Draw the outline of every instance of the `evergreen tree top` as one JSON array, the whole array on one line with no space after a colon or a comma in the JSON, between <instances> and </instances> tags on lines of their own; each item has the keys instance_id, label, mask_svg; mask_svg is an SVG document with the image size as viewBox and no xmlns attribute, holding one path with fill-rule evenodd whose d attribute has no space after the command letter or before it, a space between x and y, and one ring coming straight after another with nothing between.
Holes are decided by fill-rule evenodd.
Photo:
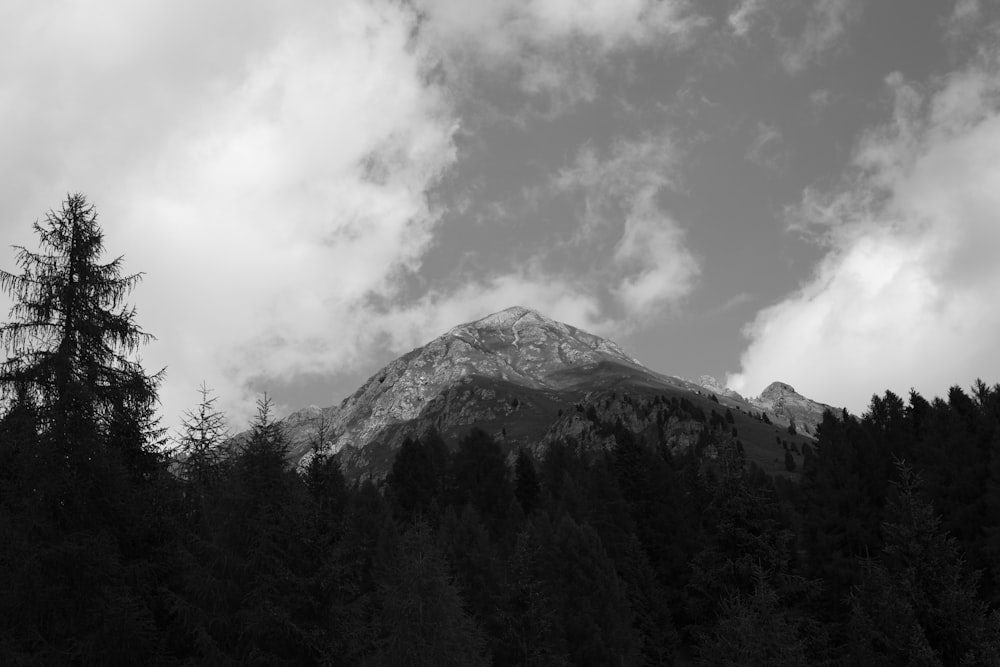
<instances>
[{"instance_id":1,"label":"evergreen tree top","mask_svg":"<svg viewBox=\"0 0 1000 667\"><path fill-rule=\"evenodd\" d=\"M70 402L80 414L89 413L92 418L110 412L115 405L143 405L153 402L160 374L147 376L139 362L129 357L154 338L135 323L136 310L124 302L143 274L122 274L123 257L102 263L104 244L96 210L81 193L69 195L58 211L48 211L43 222L32 225L39 238L39 251L15 245L19 274L0 269L0 288L11 296L10 321L0 326L0 343L9 351L6 360L0 364L0 384L8 396L15 395L20 387L27 390L41 406L61 404L63 417Z\"/></svg>"}]
</instances>

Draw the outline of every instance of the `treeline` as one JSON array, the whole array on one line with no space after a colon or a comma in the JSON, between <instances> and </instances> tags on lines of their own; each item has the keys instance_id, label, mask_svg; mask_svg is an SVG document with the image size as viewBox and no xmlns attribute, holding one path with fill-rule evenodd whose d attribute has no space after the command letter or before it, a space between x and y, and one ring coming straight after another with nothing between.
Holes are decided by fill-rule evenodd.
<instances>
[{"instance_id":1,"label":"treeline","mask_svg":"<svg viewBox=\"0 0 1000 667\"><path fill-rule=\"evenodd\" d=\"M637 435L618 423L601 423L601 429L614 435L615 446L602 451L585 451L571 443L550 447L537 462L521 451L511 472L486 434L472 433L450 458L440 441L410 442L400 452L383 492L397 523L435 528L473 619L486 632L495 664L525 664L525 659L506 661L502 629L510 593L502 587L512 576L530 582L552 621L545 654L576 664L668 664L678 656L705 664L1000 664L1000 616L996 613L1000 514L1000 389L977 382L970 394L954 387L947 398L928 402L913 391L907 404L890 392L874 397L864 417L826 414L816 445L806 448L801 482L769 477L744 461L738 443L718 428L685 452L674 453L648 429ZM565 570L518 570L520 547L532 543L539 563L560 559L540 536L574 532L589 534L591 539L575 538L578 560L565 560ZM446 528L458 518L477 536L477 558L455 550ZM675 401L638 401L634 404L668 419L685 412ZM575 637L588 637L586 648L574 653ZM493 585L481 564L493 563ZM589 629L574 636L575 623Z\"/></svg>"},{"instance_id":2,"label":"treeline","mask_svg":"<svg viewBox=\"0 0 1000 667\"><path fill-rule=\"evenodd\" d=\"M680 400L627 398L640 431L588 404L578 408L612 444L598 448L567 441L510 457L481 430L448 444L432 432L402 445L385 480L346 480L337 457L316 452L302 472L288 467L288 441L263 398L247 438L230 440L208 390L188 416L173 457L153 416L158 379L129 358L146 338L123 299L139 277L120 274L120 259L101 265L102 239L93 209L77 194L37 226L42 252L18 251L21 274L0 273L0 284L14 299L13 321L0 328L9 355L0 370L5 402L0 422L0 663L11 664L655 665L690 662L712 665L995 665L1000 656L1000 386L953 389L945 399L874 397L864 417L826 414L815 444L804 452L800 482L770 477L746 462L729 418ZM702 425L689 447L670 446L666 426L687 419Z\"/></svg>"},{"instance_id":3,"label":"treeline","mask_svg":"<svg viewBox=\"0 0 1000 667\"><path fill-rule=\"evenodd\" d=\"M800 483L770 478L744 463L734 446L712 460L691 450L680 454L609 424L617 444L606 451L587 451L571 442L552 446L538 460L523 450L510 466L497 442L475 430L451 449L435 434L405 442L383 483L345 481L335 456L316 455L302 473L288 469L286 441L263 401L249 438L226 456L221 440L188 456L180 467L162 460L137 476L109 446L96 450L88 466L54 482L44 440L13 411L0 424L5 465L0 519L3 578L1 653L12 662L543 665L670 664L680 656L704 664L996 664L1000 654L995 595L997 463L1000 389L979 386L973 397L953 388L948 401L878 397L863 418L827 416Z\"/></svg>"}]
</instances>

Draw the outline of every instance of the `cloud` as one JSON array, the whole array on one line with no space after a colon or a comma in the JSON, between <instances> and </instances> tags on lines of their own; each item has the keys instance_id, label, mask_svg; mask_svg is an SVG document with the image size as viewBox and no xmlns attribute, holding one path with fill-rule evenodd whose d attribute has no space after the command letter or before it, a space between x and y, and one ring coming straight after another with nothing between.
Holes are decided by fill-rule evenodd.
<instances>
[{"instance_id":1,"label":"cloud","mask_svg":"<svg viewBox=\"0 0 1000 667\"><path fill-rule=\"evenodd\" d=\"M533 308L553 318L599 334L620 336L668 310L676 307L689 295L701 271L699 262L685 244L685 235L680 225L663 209L659 199L673 187L678 152L668 134L655 134L631 140L620 138L603 151L589 145L581 149L572 163L554 175L547 187L535 188L530 195L536 199L553 197L578 202L573 229L565 240L551 244L511 266L482 275L479 270L453 273L447 280L406 303L394 303L358 316L365 318L362 329L382 333L381 343L389 354L403 352L426 342L459 322L471 321L515 304ZM560 251L569 253L574 260L562 263L555 257Z\"/></svg>"},{"instance_id":2,"label":"cloud","mask_svg":"<svg viewBox=\"0 0 1000 667\"><path fill-rule=\"evenodd\" d=\"M746 152L746 160L765 168L773 170L779 169L782 156L781 148L782 136L779 130L775 126L764 123L758 123L755 135Z\"/></svg>"},{"instance_id":3,"label":"cloud","mask_svg":"<svg viewBox=\"0 0 1000 667\"><path fill-rule=\"evenodd\" d=\"M974 32L983 15L983 11L980 0L957 0L946 25L946 35L953 39L960 39Z\"/></svg>"},{"instance_id":4,"label":"cloud","mask_svg":"<svg viewBox=\"0 0 1000 667\"><path fill-rule=\"evenodd\" d=\"M456 289L431 290L418 299L383 312L368 312L364 326L370 330L384 332L383 345L393 353L412 349L438 336L457 324L474 320L514 305L519 305L534 309L549 317L592 332L610 334L616 327L614 320L603 315L600 301L595 294L569 277L554 275L534 266L469 281Z\"/></svg>"},{"instance_id":5,"label":"cloud","mask_svg":"<svg viewBox=\"0 0 1000 667\"><path fill-rule=\"evenodd\" d=\"M860 17L862 6L857 0L820 0L813 4L811 12L807 18L805 27L800 35L784 41L784 51L781 57L782 64L789 73L799 73L810 64L819 60L823 55L837 46L849 24Z\"/></svg>"},{"instance_id":6,"label":"cloud","mask_svg":"<svg viewBox=\"0 0 1000 667\"><path fill-rule=\"evenodd\" d=\"M957 0L949 21L960 22L972 21L978 19L982 13L982 9L980 0Z\"/></svg>"},{"instance_id":7,"label":"cloud","mask_svg":"<svg viewBox=\"0 0 1000 667\"><path fill-rule=\"evenodd\" d=\"M828 89L818 89L811 92L808 97L809 104L818 109L822 109L828 107L831 103L833 99L833 93Z\"/></svg>"},{"instance_id":8,"label":"cloud","mask_svg":"<svg viewBox=\"0 0 1000 667\"><path fill-rule=\"evenodd\" d=\"M621 273L618 284L611 290L623 307L627 318L634 321L649 319L668 307L675 305L690 293L700 272L699 263L685 246L683 233L677 224L660 210L650 196L635 203L625 223L623 235L615 248L613 259L614 265Z\"/></svg>"},{"instance_id":9,"label":"cloud","mask_svg":"<svg viewBox=\"0 0 1000 667\"><path fill-rule=\"evenodd\" d=\"M745 304L753 302L756 299L754 295L748 292L741 292L726 300L726 301L706 311L706 317L717 317L727 313Z\"/></svg>"},{"instance_id":10,"label":"cloud","mask_svg":"<svg viewBox=\"0 0 1000 667\"><path fill-rule=\"evenodd\" d=\"M694 13L690 3L683 0L652 1L648 0L530 0L526 2L506 0L490 3L469 3L458 0L423 0L419 5L426 14L430 28L437 36L476 51L496 64L526 50L541 48L572 39L590 39L595 47L605 53L640 46L649 46L662 39L685 42L705 20Z\"/></svg>"},{"instance_id":11,"label":"cloud","mask_svg":"<svg viewBox=\"0 0 1000 667\"><path fill-rule=\"evenodd\" d=\"M339 371L363 362L369 334L356 324L373 295L392 296L406 276L417 269L435 231L440 213L429 206L426 193L456 161L452 137L458 123L447 91L427 74L434 60L413 36L418 16L399 3L346 0L333 7L319 1L290 9L272 2L230 3L203 8L200 3L105 3L100 11L72 2L55 12L31 4L1 37L0 119L6 129L0 148L0 174L11 187L2 201L28 222L59 203L67 191L84 190L100 210L111 253L125 251L127 267L148 274L134 296L142 325L160 338L144 352L148 367L169 367L161 398L168 422L193 402L195 388L204 378L236 421L252 408L252 392L268 379ZM18 230L8 237L35 245Z\"/></svg>"},{"instance_id":12,"label":"cloud","mask_svg":"<svg viewBox=\"0 0 1000 667\"><path fill-rule=\"evenodd\" d=\"M618 142L607 152L587 151L561 176L562 196L586 196L588 215L572 245L599 258L596 271L548 265L544 251L530 261L482 275L449 275L436 284L420 278L427 251L437 243L444 203L430 194L458 164L454 138L463 121L455 81L439 75L439 65L470 55L464 71L514 69L517 85L530 94L551 95L568 81L582 90L604 57L637 48L680 48L699 23L682 2L425 3L417 8L390 1L303 2L291 9L269 0L224 0L209 7L189 0L132 3L121 0L93 7L68 1L56 13L41 5L21 4L15 20L0 22L0 138L0 205L16 226L3 228L0 243L35 244L28 225L72 191L84 191L100 211L110 255L126 254L126 269L147 273L132 299L143 327L159 338L142 353L148 369L168 368L161 398L167 425L193 403L202 380L215 389L235 426L252 412L254 393L304 377L333 377L366 369L380 355L405 351L459 322L519 303L590 330L607 332L676 304L690 289L699 269L678 226L659 201L672 176L674 150L667 135Z\"/></svg>"},{"instance_id":13,"label":"cloud","mask_svg":"<svg viewBox=\"0 0 1000 667\"><path fill-rule=\"evenodd\" d=\"M417 0L424 19L423 27L439 45L453 78L468 79L473 71L490 73L513 78L524 93L547 98L554 114L579 102L594 100L597 88L596 73L607 66L609 57L637 49L682 49L688 47L708 22L687 0L503 0L485 3L472 3L461 0Z\"/></svg>"},{"instance_id":14,"label":"cloud","mask_svg":"<svg viewBox=\"0 0 1000 667\"><path fill-rule=\"evenodd\" d=\"M592 145L585 145L578 153L572 165L560 170L552 180L551 189L557 193L570 195L581 204L580 223L573 242L579 244L590 244L605 239L606 234L617 232L616 226L628 213L633 206L654 207L657 195L666 189L674 186L678 175L677 161L680 151L668 132L643 136L634 140L618 138L604 155Z\"/></svg>"},{"instance_id":15,"label":"cloud","mask_svg":"<svg viewBox=\"0 0 1000 667\"><path fill-rule=\"evenodd\" d=\"M984 2L980 0L956 0L951 14L941 21L946 46L952 59L957 62L967 58L984 44L995 41L1000 33L1000 6L995 2Z\"/></svg>"},{"instance_id":16,"label":"cloud","mask_svg":"<svg viewBox=\"0 0 1000 667\"><path fill-rule=\"evenodd\" d=\"M790 74L798 74L840 46L848 27L860 17L864 5L858 0L818 0L808 3L800 3L789 0L741 0L727 18L727 22L734 35L745 40L751 40L755 33L762 31L775 41L778 47L778 59L785 70Z\"/></svg>"},{"instance_id":17,"label":"cloud","mask_svg":"<svg viewBox=\"0 0 1000 667\"><path fill-rule=\"evenodd\" d=\"M767 9L768 4L768 0L741 0L739 4L726 20L734 34L740 37L747 37L763 12Z\"/></svg>"},{"instance_id":18,"label":"cloud","mask_svg":"<svg viewBox=\"0 0 1000 667\"><path fill-rule=\"evenodd\" d=\"M579 247L601 248L614 241L614 250L610 257L598 255L594 261L606 263L600 279L611 285L609 292L624 313L625 327L648 319L680 303L691 291L700 272L700 263L686 246L682 228L664 209L659 200L675 186L676 166L679 152L669 134L663 133L632 140L618 139L604 155L589 145L581 150L571 166L560 171L552 181L553 190L578 200L580 223L570 243Z\"/></svg>"},{"instance_id":19,"label":"cloud","mask_svg":"<svg viewBox=\"0 0 1000 667\"><path fill-rule=\"evenodd\" d=\"M741 370L728 378L733 389L752 394L774 379L787 380L812 397L861 412L872 394L888 389L905 394L911 386L926 394L941 395L953 384L968 385L979 376L990 382L1000 380L1000 356L994 342L1000 338L1000 311L995 306L995 295L1000 292L1000 270L994 251L1000 244L1000 226L995 222L1000 203L1000 55L995 46L982 49L976 60L924 93L897 74L886 79L894 103L891 121L867 134L857 146L853 168L840 187L826 194L810 192L803 214L825 238L830 250L811 279L784 300L760 312L745 330L750 342L741 358Z\"/></svg>"}]
</instances>

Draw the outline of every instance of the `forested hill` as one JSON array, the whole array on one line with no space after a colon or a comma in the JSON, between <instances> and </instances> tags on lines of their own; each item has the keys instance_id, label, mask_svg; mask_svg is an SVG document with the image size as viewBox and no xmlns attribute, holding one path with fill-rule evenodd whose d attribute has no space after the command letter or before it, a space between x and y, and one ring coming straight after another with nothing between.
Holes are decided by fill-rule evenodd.
<instances>
[{"instance_id":1,"label":"forested hill","mask_svg":"<svg viewBox=\"0 0 1000 667\"><path fill-rule=\"evenodd\" d=\"M87 200L75 195L38 226L42 250L18 255L21 274L0 273L0 283L18 304L0 334L9 354L0 374L6 401L0 421L0 664L590 665L996 665L1000 659L1000 385L952 389L946 398L876 396L862 417L826 412L812 443L786 441L800 476L767 475L748 456L722 410L707 411L692 447L671 449L654 429L637 431L601 415L602 404L580 403L582 418L605 439L602 448L585 447L570 435L543 448L520 448L510 462L494 436L474 429L449 448L435 432L402 443L382 482L347 483L338 456L320 450L301 471L288 466L289 440L264 399L247 438L231 449L209 395L190 413L175 462L166 458L152 411L158 380L131 359L145 337L124 300L136 278L122 275L120 262L101 263L101 233ZM649 425L696 413L700 406L680 399L619 393L614 399Z\"/></svg>"}]
</instances>

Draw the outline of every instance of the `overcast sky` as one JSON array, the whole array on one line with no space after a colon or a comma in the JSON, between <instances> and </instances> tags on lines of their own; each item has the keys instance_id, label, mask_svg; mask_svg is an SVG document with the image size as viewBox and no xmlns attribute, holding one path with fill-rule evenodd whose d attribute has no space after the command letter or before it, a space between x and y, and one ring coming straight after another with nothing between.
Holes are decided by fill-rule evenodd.
<instances>
[{"instance_id":1,"label":"overcast sky","mask_svg":"<svg viewBox=\"0 0 1000 667\"><path fill-rule=\"evenodd\" d=\"M0 247L37 244L29 225L78 190L98 207L110 257L124 253L126 269L147 274L132 296L140 324L159 339L142 354L148 369L168 368L161 399L168 424L198 401L197 387L204 379L240 428L260 391L272 393L282 410L336 404L386 362L459 324L515 304L614 339L653 370L688 377L712 374L753 396L774 379L786 381L810 397L861 412L874 392L943 394L950 385L1000 381L1000 10L996 1L833 0L562 0L70 1L6 0L0 6ZM15 269L10 249L0 266Z\"/></svg>"}]
</instances>

